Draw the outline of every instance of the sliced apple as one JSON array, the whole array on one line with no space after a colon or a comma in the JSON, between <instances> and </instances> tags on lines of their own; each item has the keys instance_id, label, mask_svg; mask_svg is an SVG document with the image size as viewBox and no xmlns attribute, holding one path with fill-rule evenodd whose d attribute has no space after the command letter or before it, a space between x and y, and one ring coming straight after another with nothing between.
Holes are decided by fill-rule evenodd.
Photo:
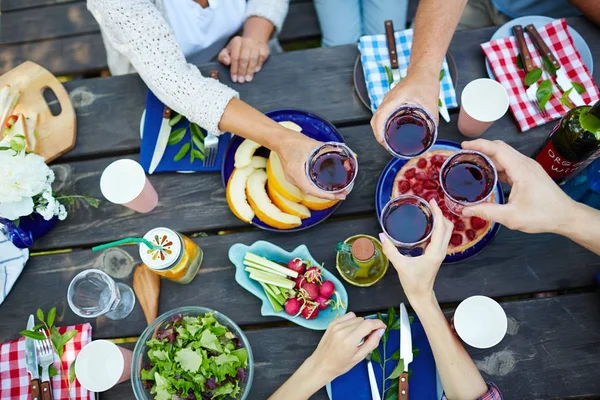
<instances>
[{"instance_id":1,"label":"sliced apple","mask_svg":"<svg viewBox=\"0 0 600 400\"><path fill-rule=\"evenodd\" d=\"M288 129L298 132L302 132L302 128L297 124L291 121L282 121L278 123Z\"/></svg>"},{"instance_id":2,"label":"sliced apple","mask_svg":"<svg viewBox=\"0 0 600 400\"><path fill-rule=\"evenodd\" d=\"M291 229L301 225L301 219L297 216L285 213L275 206L271 201L266 191L265 185L267 181L267 173L261 169L257 169L248 177L246 187L246 192L249 203L258 218L263 222L277 229Z\"/></svg>"},{"instance_id":3,"label":"sliced apple","mask_svg":"<svg viewBox=\"0 0 600 400\"><path fill-rule=\"evenodd\" d=\"M339 200L335 200L323 199L310 195L305 195L301 202L301 204L312 210L323 210L331 207L338 203Z\"/></svg>"},{"instance_id":4,"label":"sliced apple","mask_svg":"<svg viewBox=\"0 0 600 400\"><path fill-rule=\"evenodd\" d=\"M257 143L250 140L246 139L241 144L236 151L234 158L234 164L235 168L244 168L251 165L253 156L256 150L262 146Z\"/></svg>"},{"instance_id":5,"label":"sliced apple","mask_svg":"<svg viewBox=\"0 0 600 400\"><path fill-rule=\"evenodd\" d=\"M292 215L296 215L302 219L310 218L311 214L310 210L305 206L301 204L293 202L287 199L275 190L269 180L267 183L267 191L270 198L274 204L284 212Z\"/></svg>"},{"instance_id":6,"label":"sliced apple","mask_svg":"<svg viewBox=\"0 0 600 400\"><path fill-rule=\"evenodd\" d=\"M235 168L228 181L226 189L226 200L232 212L241 220L247 223L251 222L255 215L254 211L248 202L246 194L246 186L248 178L255 170L251 165L245 168Z\"/></svg>"},{"instance_id":7,"label":"sliced apple","mask_svg":"<svg viewBox=\"0 0 600 400\"><path fill-rule=\"evenodd\" d=\"M267 158L259 156L253 156L251 159L251 166L256 169L265 169L267 165Z\"/></svg>"},{"instance_id":8,"label":"sliced apple","mask_svg":"<svg viewBox=\"0 0 600 400\"><path fill-rule=\"evenodd\" d=\"M300 203L304 196L303 192L296 186L288 182L285 178L284 172L278 155L272 150L270 154L266 169L269 181L275 190L287 199L296 203Z\"/></svg>"}]
</instances>

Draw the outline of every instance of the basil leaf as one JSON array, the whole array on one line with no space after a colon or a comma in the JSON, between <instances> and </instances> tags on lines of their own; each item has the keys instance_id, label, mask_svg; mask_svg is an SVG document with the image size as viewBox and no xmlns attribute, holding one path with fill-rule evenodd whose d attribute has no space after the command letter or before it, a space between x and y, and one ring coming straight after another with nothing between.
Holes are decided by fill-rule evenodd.
<instances>
[{"instance_id":1,"label":"basil leaf","mask_svg":"<svg viewBox=\"0 0 600 400\"><path fill-rule=\"evenodd\" d=\"M385 400L397 400L398 398L398 391L399 389L397 387L393 389L391 388L389 389L385 398Z\"/></svg>"},{"instance_id":2,"label":"basil leaf","mask_svg":"<svg viewBox=\"0 0 600 400\"><path fill-rule=\"evenodd\" d=\"M39 307L36 312L37 317L41 322L45 322L44 315L44 313Z\"/></svg>"},{"instance_id":3,"label":"basil leaf","mask_svg":"<svg viewBox=\"0 0 600 400\"><path fill-rule=\"evenodd\" d=\"M442 107L443 105L441 99L438 98L438 107Z\"/></svg>"},{"instance_id":4,"label":"basil leaf","mask_svg":"<svg viewBox=\"0 0 600 400\"><path fill-rule=\"evenodd\" d=\"M392 70L386 65L382 65L385 70L387 76L388 86L391 87L391 86L394 82L394 79Z\"/></svg>"},{"instance_id":5,"label":"basil leaf","mask_svg":"<svg viewBox=\"0 0 600 400\"><path fill-rule=\"evenodd\" d=\"M193 163L195 159L194 153L193 152L193 148L192 151L190 153L190 163Z\"/></svg>"},{"instance_id":6,"label":"basil leaf","mask_svg":"<svg viewBox=\"0 0 600 400\"><path fill-rule=\"evenodd\" d=\"M412 350L413 356L413 358L419 355L420 351L420 349L415 347L414 346Z\"/></svg>"},{"instance_id":7,"label":"basil leaf","mask_svg":"<svg viewBox=\"0 0 600 400\"><path fill-rule=\"evenodd\" d=\"M536 92L536 97L539 103L540 110L543 110L548 102L552 95L552 82L549 80L544 80L539 86Z\"/></svg>"},{"instance_id":8,"label":"basil leaf","mask_svg":"<svg viewBox=\"0 0 600 400\"><path fill-rule=\"evenodd\" d=\"M520 54L518 54L515 59L515 63L518 69L524 70L524 66L522 58Z\"/></svg>"},{"instance_id":9,"label":"basil leaf","mask_svg":"<svg viewBox=\"0 0 600 400\"><path fill-rule=\"evenodd\" d=\"M185 143L187 144L184 144L174 158L174 161L179 161L186 155L190 148L190 144L189 143Z\"/></svg>"},{"instance_id":10,"label":"basil leaf","mask_svg":"<svg viewBox=\"0 0 600 400\"><path fill-rule=\"evenodd\" d=\"M30 330L34 331L37 331L45 326L45 325L41 323L36 325Z\"/></svg>"},{"instance_id":11,"label":"basil leaf","mask_svg":"<svg viewBox=\"0 0 600 400\"><path fill-rule=\"evenodd\" d=\"M75 378L75 366L76 360L73 360L73 361L69 367L69 384L71 384L74 382Z\"/></svg>"},{"instance_id":12,"label":"basil leaf","mask_svg":"<svg viewBox=\"0 0 600 400\"><path fill-rule=\"evenodd\" d=\"M180 128L170 133L168 144L169 145L174 145L180 142L185 136L187 128Z\"/></svg>"},{"instance_id":13,"label":"basil leaf","mask_svg":"<svg viewBox=\"0 0 600 400\"><path fill-rule=\"evenodd\" d=\"M572 92L573 88L573 87L563 93L560 99L560 103L566 107L571 108L569 109L574 108L574 105L571 103L569 98L568 97L571 92Z\"/></svg>"},{"instance_id":14,"label":"basil leaf","mask_svg":"<svg viewBox=\"0 0 600 400\"><path fill-rule=\"evenodd\" d=\"M441 71L440 69L439 80L440 81L441 81L445 75L445 71L443 68Z\"/></svg>"},{"instance_id":15,"label":"basil leaf","mask_svg":"<svg viewBox=\"0 0 600 400\"><path fill-rule=\"evenodd\" d=\"M388 330L390 330L394 323L396 319L396 312L393 306L388 309L387 321L386 324Z\"/></svg>"},{"instance_id":16,"label":"basil leaf","mask_svg":"<svg viewBox=\"0 0 600 400\"><path fill-rule=\"evenodd\" d=\"M203 141L205 137L201 129L197 124L193 123L191 123L190 126L191 131L193 136L194 136Z\"/></svg>"},{"instance_id":17,"label":"basil leaf","mask_svg":"<svg viewBox=\"0 0 600 400\"><path fill-rule=\"evenodd\" d=\"M391 373L388 379L395 379L399 377L404 371L404 361L401 359L400 359L397 365Z\"/></svg>"},{"instance_id":18,"label":"basil leaf","mask_svg":"<svg viewBox=\"0 0 600 400\"><path fill-rule=\"evenodd\" d=\"M527 74L524 81L527 86L531 86L532 85L540 79L542 75L542 71L540 68L536 68L527 73Z\"/></svg>"},{"instance_id":19,"label":"basil leaf","mask_svg":"<svg viewBox=\"0 0 600 400\"><path fill-rule=\"evenodd\" d=\"M205 155L201 152L195 149L192 149L192 153L193 153L195 158L204 161L205 159Z\"/></svg>"},{"instance_id":20,"label":"basil leaf","mask_svg":"<svg viewBox=\"0 0 600 400\"><path fill-rule=\"evenodd\" d=\"M544 70L550 74L552 76L556 76L556 68L548 59L544 58L543 57L543 62Z\"/></svg>"},{"instance_id":21,"label":"basil leaf","mask_svg":"<svg viewBox=\"0 0 600 400\"><path fill-rule=\"evenodd\" d=\"M390 359L393 360L399 360L400 358L400 349L396 350L391 356Z\"/></svg>"},{"instance_id":22,"label":"basil leaf","mask_svg":"<svg viewBox=\"0 0 600 400\"><path fill-rule=\"evenodd\" d=\"M49 371L49 376L52 377L56 376L60 373L58 371L54 365L50 365L49 368L48 373Z\"/></svg>"},{"instance_id":23,"label":"basil leaf","mask_svg":"<svg viewBox=\"0 0 600 400\"><path fill-rule=\"evenodd\" d=\"M173 127L174 126L181 121L182 117L183 118L181 114L177 114L171 118L169 122L169 126Z\"/></svg>"},{"instance_id":24,"label":"basil leaf","mask_svg":"<svg viewBox=\"0 0 600 400\"><path fill-rule=\"evenodd\" d=\"M412 324L414 320L415 317L411 315L410 317L409 315L409 323Z\"/></svg>"},{"instance_id":25,"label":"basil leaf","mask_svg":"<svg viewBox=\"0 0 600 400\"><path fill-rule=\"evenodd\" d=\"M381 362L381 358L380 353L378 347L371 352L371 360L374 362L379 363Z\"/></svg>"},{"instance_id":26,"label":"basil leaf","mask_svg":"<svg viewBox=\"0 0 600 400\"><path fill-rule=\"evenodd\" d=\"M192 135L192 141L193 143L200 152L204 153L205 151L205 147L203 141L196 136L194 135Z\"/></svg>"},{"instance_id":27,"label":"basil leaf","mask_svg":"<svg viewBox=\"0 0 600 400\"><path fill-rule=\"evenodd\" d=\"M45 337L41 332L37 332L28 330L22 330L20 333L21 337L22 336L36 340L43 340L46 338Z\"/></svg>"},{"instance_id":28,"label":"basil leaf","mask_svg":"<svg viewBox=\"0 0 600 400\"><path fill-rule=\"evenodd\" d=\"M52 327L54 324L55 319L56 315L56 307L52 307L48 313L47 318L47 323L49 327Z\"/></svg>"},{"instance_id":29,"label":"basil leaf","mask_svg":"<svg viewBox=\"0 0 600 400\"><path fill-rule=\"evenodd\" d=\"M575 89L577 93L581 95L582 94L586 92L586 89L581 83L577 82L571 82L572 85Z\"/></svg>"}]
</instances>

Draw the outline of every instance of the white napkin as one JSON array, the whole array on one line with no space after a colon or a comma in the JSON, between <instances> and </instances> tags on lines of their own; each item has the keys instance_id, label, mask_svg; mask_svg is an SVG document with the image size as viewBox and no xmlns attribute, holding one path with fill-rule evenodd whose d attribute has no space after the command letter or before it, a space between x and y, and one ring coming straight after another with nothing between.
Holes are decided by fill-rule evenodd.
<instances>
[{"instance_id":1,"label":"white napkin","mask_svg":"<svg viewBox=\"0 0 600 400\"><path fill-rule=\"evenodd\" d=\"M1 230L2 226L0 224L0 303L1 305L12 288L17 279L21 273L29 257L29 249L21 249L12 244Z\"/></svg>"}]
</instances>

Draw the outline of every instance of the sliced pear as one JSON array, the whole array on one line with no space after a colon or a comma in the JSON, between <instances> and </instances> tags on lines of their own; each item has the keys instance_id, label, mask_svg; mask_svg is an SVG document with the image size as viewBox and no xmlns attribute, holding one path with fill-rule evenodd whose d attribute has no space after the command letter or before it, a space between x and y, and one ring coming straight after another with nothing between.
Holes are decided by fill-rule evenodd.
<instances>
[{"instance_id":1,"label":"sliced pear","mask_svg":"<svg viewBox=\"0 0 600 400\"><path fill-rule=\"evenodd\" d=\"M253 156L256 150L261 147L261 145L250 140L246 139L241 144L236 151L234 158L234 164L235 168L244 168L251 165Z\"/></svg>"},{"instance_id":2,"label":"sliced pear","mask_svg":"<svg viewBox=\"0 0 600 400\"><path fill-rule=\"evenodd\" d=\"M280 160L277 154L271 150L266 170L269 181L275 190L287 199L298 204L304 197L304 193L296 186L290 183L286 180Z\"/></svg>"},{"instance_id":3,"label":"sliced pear","mask_svg":"<svg viewBox=\"0 0 600 400\"><path fill-rule=\"evenodd\" d=\"M258 218L263 222L277 229L291 229L301 225L301 219L297 216L285 213L275 206L271 201L266 191L265 186L267 179L267 173L261 169L257 169L248 177L246 187L246 192L249 203Z\"/></svg>"},{"instance_id":4,"label":"sliced pear","mask_svg":"<svg viewBox=\"0 0 600 400\"><path fill-rule=\"evenodd\" d=\"M226 189L226 200L232 212L241 220L247 223L251 222L255 215L254 211L248 202L246 194L246 186L248 178L255 170L251 165L245 168L235 168L228 181Z\"/></svg>"},{"instance_id":5,"label":"sliced pear","mask_svg":"<svg viewBox=\"0 0 600 400\"><path fill-rule=\"evenodd\" d=\"M311 214L310 210L305 206L301 204L293 202L287 199L275 190L269 180L267 183L267 191L270 198L274 204L284 212L292 215L296 215L302 219L310 218Z\"/></svg>"},{"instance_id":6,"label":"sliced pear","mask_svg":"<svg viewBox=\"0 0 600 400\"><path fill-rule=\"evenodd\" d=\"M282 121L278 123L288 129L298 132L302 132L302 128L297 124L291 121Z\"/></svg>"},{"instance_id":7,"label":"sliced pear","mask_svg":"<svg viewBox=\"0 0 600 400\"><path fill-rule=\"evenodd\" d=\"M251 166L256 169L266 169L267 163L267 158L259 156L253 156L251 159Z\"/></svg>"}]
</instances>

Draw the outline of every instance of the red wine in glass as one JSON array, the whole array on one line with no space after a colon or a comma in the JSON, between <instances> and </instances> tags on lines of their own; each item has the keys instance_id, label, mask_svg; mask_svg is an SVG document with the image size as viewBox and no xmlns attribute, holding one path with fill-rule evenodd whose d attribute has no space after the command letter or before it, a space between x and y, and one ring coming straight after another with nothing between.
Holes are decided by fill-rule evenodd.
<instances>
[{"instance_id":1,"label":"red wine in glass","mask_svg":"<svg viewBox=\"0 0 600 400\"><path fill-rule=\"evenodd\" d=\"M416 249L428 240L432 231L434 220L433 213L428 203L423 199L417 196L411 195L401 195L389 201L383 209L380 219L380 223L385 233L396 247L406 250ZM412 251L411 253L404 253L408 255L413 255Z\"/></svg>"},{"instance_id":2,"label":"red wine in glass","mask_svg":"<svg viewBox=\"0 0 600 400\"><path fill-rule=\"evenodd\" d=\"M307 174L315 186L321 190L334 193L351 188L357 173L357 162L353 152L346 146L340 143L325 143L312 154L307 165Z\"/></svg>"},{"instance_id":3,"label":"red wine in glass","mask_svg":"<svg viewBox=\"0 0 600 400\"><path fill-rule=\"evenodd\" d=\"M393 114L389 118L385 126L384 138L389 150L394 156L402 158L411 158L425 153L434 143L437 136L437 128L433 120L426 111L421 108L416 106L407 105L401 107Z\"/></svg>"}]
</instances>

